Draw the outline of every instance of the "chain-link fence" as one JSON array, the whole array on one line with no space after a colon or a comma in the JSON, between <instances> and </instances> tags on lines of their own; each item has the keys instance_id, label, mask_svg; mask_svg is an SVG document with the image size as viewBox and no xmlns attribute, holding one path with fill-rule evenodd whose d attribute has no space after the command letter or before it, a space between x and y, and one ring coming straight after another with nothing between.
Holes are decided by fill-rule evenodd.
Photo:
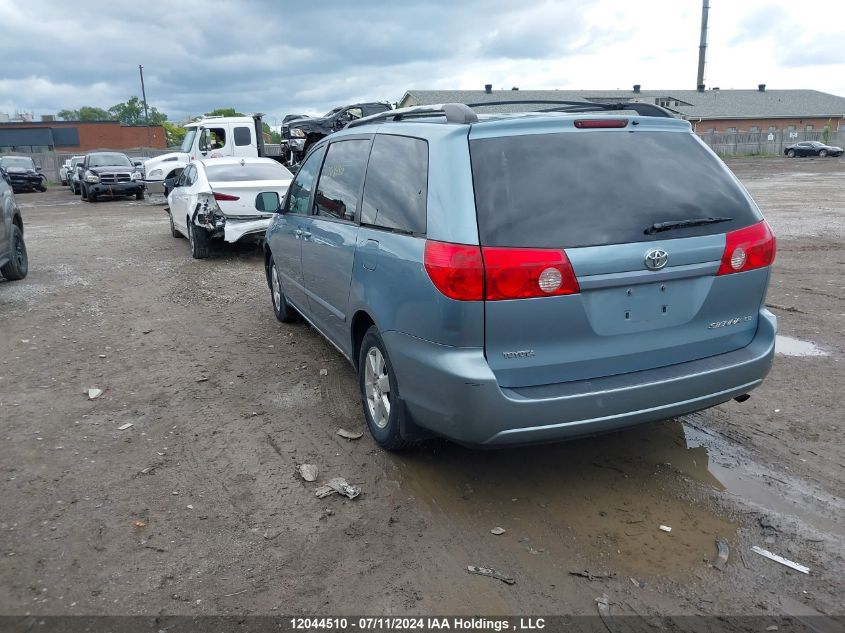
<instances>
[{"instance_id":1,"label":"chain-link fence","mask_svg":"<svg viewBox=\"0 0 845 633\"><path fill-rule=\"evenodd\" d=\"M3 155L27 156L32 158L36 166L41 168L48 181L59 182L60 178L59 170L65 161L75 156L80 156L95 151L114 151L124 153L132 159L139 158L150 158L174 151L173 149L147 148L141 148L114 150L106 148L94 150L87 152L67 152L53 151L31 152L7 152Z\"/></svg>"}]
</instances>

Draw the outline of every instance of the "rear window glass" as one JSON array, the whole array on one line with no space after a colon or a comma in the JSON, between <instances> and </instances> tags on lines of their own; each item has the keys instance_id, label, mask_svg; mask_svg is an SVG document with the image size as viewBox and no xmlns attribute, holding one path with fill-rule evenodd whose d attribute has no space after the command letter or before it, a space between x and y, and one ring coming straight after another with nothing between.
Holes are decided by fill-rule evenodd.
<instances>
[{"instance_id":1,"label":"rear window glass","mask_svg":"<svg viewBox=\"0 0 845 633\"><path fill-rule=\"evenodd\" d=\"M426 212L428 165L428 143L421 139L389 135L376 135L374 142L367 171L361 222L365 224L413 233L423 234L426 230Z\"/></svg>"},{"instance_id":2,"label":"rear window glass","mask_svg":"<svg viewBox=\"0 0 845 633\"><path fill-rule=\"evenodd\" d=\"M234 141L236 146L245 146L251 144L251 133L249 127L235 127L234 130Z\"/></svg>"},{"instance_id":3,"label":"rear window glass","mask_svg":"<svg viewBox=\"0 0 845 633\"><path fill-rule=\"evenodd\" d=\"M209 182L221 182L263 180L279 180L292 179L292 175L288 170L278 163L271 163L249 164L232 163L219 165L205 165L206 175Z\"/></svg>"},{"instance_id":4,"label":"rear window glass","mask_svg":"<svg viewBox=\"0 0 845 633\"><path fill-rule=\"evenodd\" d=\"M558 248L649 241L721 233L759 222L760 215L721 162L710 154L691 134L670 132L618 132L596 131L486 138L469 141L480 237L483 245ZM732 221L647 234L643 231L654 223L725 216Z\"/></svg>"}]
</instances>

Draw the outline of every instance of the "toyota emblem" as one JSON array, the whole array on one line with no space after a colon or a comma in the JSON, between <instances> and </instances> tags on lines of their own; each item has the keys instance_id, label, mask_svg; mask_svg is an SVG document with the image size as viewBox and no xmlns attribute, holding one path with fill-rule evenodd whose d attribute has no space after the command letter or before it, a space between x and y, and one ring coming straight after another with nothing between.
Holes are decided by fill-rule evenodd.
<instances>
[{"instance_id":1,"label":"toyota emblem","mask_svg":"<svg viewBox=\"0 0 845 633\"><path fill-rule=\"evenodd\" d=\"M659 249L651 249L645 256L645 265L650 270L659 270L665 267L668 262L668 254L665 250Z\"/></svg>"}]
</instances>

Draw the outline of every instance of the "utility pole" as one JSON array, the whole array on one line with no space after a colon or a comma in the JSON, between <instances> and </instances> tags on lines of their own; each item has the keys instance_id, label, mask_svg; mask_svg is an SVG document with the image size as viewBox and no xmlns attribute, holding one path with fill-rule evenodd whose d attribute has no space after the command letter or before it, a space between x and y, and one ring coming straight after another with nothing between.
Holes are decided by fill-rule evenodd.
<instances>
[{"instance_id":1,"label":"utility pole","mask_svg":"<svg viewBox=\"0 0 845 633\"><path fill-rule=\"evenodd\" d=\"M697 81L696 87L698 91L703 92L705 88L704 79L705 62L706 56L708 19L710 6L709 0L703 0L701 26L701 33L699 53Z\"/></svg>"},{"instance_id":2,"label":"utility pole","mask_svg":"<svg viewBox=\"0 0 845 633\"><path fill-rule=\"evenodd\" d=\"M139 65L140 78L141 82L143 104L144 108L144 113L147 132L148 147L151 147L151 133L149 125L147 102L145 92L144 80L143 73L143 66Z\"/></svg>"}]
</instances>

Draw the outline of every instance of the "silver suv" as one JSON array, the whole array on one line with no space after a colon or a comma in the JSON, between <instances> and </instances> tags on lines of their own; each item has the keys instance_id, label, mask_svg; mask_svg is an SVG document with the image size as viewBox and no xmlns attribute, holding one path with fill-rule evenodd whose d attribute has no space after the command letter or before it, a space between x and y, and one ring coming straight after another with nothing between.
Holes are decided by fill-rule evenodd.
<instances>
[{"instance_id":1,"label":"silver suv","mask_svg":"<svg viewBox=\"0 0 845 633\"><path fill-rule=\"evenodd\" d=\"M278 210L266 235L265 263L275 314L283 322L303 316L348 358L358 373L364 414L373 437L383 448L398 449L422 434L438 434L469 445L497 445L558 440L685 414L746 396L764 380L772 362L777 321L763 306L775 250L775 238L752 199L726 166L692 132L689 124L645 103L606 107L625 111L597 112L603 106L561 103L551 111L484 116L462 103L394 110L359 120L314 145L280 206L274 193L260 194L255 204L262 210Z\"/></svg>"}]
</instances>

